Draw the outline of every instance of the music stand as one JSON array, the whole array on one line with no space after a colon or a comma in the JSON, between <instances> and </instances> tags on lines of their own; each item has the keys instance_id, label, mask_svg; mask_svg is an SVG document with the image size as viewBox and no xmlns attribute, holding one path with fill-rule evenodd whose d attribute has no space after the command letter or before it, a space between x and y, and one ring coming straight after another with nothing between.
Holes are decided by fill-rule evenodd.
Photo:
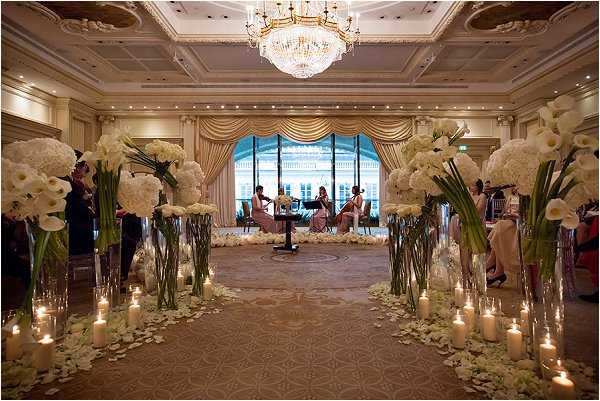
<instances>
[{"instance_id":1,"label":"music stand","mask_svg":"<svg viewBox=\"0 0 600 401\"><path fill-rule=\"evenodd\" d=\"M320 209L323 207L321 201L304 201L302 202L305 209L308 210Z\"/></svg>"}]
</instances>

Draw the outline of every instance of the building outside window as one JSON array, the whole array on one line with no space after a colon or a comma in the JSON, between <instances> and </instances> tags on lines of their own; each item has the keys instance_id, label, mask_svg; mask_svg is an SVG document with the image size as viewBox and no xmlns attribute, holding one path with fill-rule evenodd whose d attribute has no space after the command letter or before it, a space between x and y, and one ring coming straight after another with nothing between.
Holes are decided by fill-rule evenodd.
<instances>
[{"instance_id":1,"label":"building outside window","mask_svg":"<svg viewBox=\"0 0 600 401\"><path fill-rule=\"evenodd\" d=\"M303 201L312 200L312 191L311 184L301 183L300 186L300 191L301 197L299 198Z\"/></svg>"}]
</instances>

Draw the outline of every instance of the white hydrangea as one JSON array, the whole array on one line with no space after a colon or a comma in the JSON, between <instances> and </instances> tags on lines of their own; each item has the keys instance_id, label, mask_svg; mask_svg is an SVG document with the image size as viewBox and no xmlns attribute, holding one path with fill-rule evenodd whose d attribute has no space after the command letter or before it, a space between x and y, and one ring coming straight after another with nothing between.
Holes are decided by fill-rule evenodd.
<instances>
[{"instance_id":1,"label":"white hydrangea","mask_svg":"<svg viewBox=\"0 0 600 401\"><path fill-rule=\"evenodd\" d=\"M202 191L194 187L190 187L180 188L178 187L177 195L177 199L178 203L185 206L193 204L199 201L202 195Z\"/></svg>"},{"instance_id":2,"label":"white hydrangea","mask_svg":"<svg viewBox=\"0 0 600 401\"><path fill-rule=\"evenodd\" d=\"M163 188L161 181L157 178L151 175L138 175L133 177L125 170L121 175L117 198L119 203L124 210L139 217L148 217L152 215L154 208L159 202L159 193Z\"/></svg>"},{"instance_id":3,"label":"white hydrangea","mask_svg":"<svg viewBox=\"0 0 600 401\"><path fill-rule=\"evenodd\" d=\"M411 175L410 180L410 185L412 189L424 191L429 194L433 196L438 196L443 193L431 178L430 176L421 171L417 170Z\"/></svg>"},{"instance_id":4,"label":"white hydrangea","mask_svg":"<svg viewBox=\"0 0 600 401\"><path fill-rule=\"evenodd\" d=\"M417 153L422 152L428 151L433 149L432 137L428 135L424 134L416 135L413 136L405 142L401 149L401 156L403 161L405 165L408 165L413 159Z\"/></svg>"},{"instance_id":5,"label":"white hydrangea","mask_svg":"<svg viewBox=\"0 0 600 401\"><path fill-rule=\"evenodd\" d=\"M190 205L199 201L202 195L200 187L204 181L205 177L200 165L194 161L185 161L175 173L175 177L178 183L177 187L178 201L185 206Z\"/></svg>"},{"instance_id":6,"label":"white hydrangea","mask_svg":"<svg viewBox=\"0 0 600 401\"><path fill-rule=\"evenodd\" d=\"M156 139L149 143L145 147L145 153L150 156L154 156L159 162L174 162L183 161L186 156L184 149L179 145L164 141Z\"/></svg>"},{"instance_id":7,"label":"white hydrangea","mask_svg":"<svg viewBox=\"0 0 600 401\"><path fill-rule=\"evenodd\" d=\"M274 199L274 203L277 205L283 205L287 207L289 207L290 206L292 202L292 198L290 196L286 195L279 195Z\"/></svg>"},{"instance_id":8,"label":"white hydrangea","mask_svg":"<svg viewBox=\"0 0 600 401\"><path fill-rule=\"evenodd\" d=\"M401 204L387 203L382 206L382 212L388 215L392 215L393 214L399 217L403 217L411 215L420 216L422 212L422 206L418 204Z\"/></svg>"},{"instance_id":9,"label":"white hydrangea","mask_svg":"<svg viewBox=\"0 0 600 401\"><path fill-rule=\"evenodd\" d=\"M3 157L7 158L14 162L21 163L26 163L39 172L47 176L64 177L69 176L73 170L77 159L73 149L67 144L52 138L37 138L26 141L18 141L6 145L2 152Z\"/></svg>"},{"instance_id":10,"label":"white hydrangea","mask_svg":"<svg viewBox=\"0 0 600 401\"><path fill-rule=\"evenodd\" d=\"M458 153L454 156L453 161L457 169L465 184L465 185L469 186L475 183L480 177L480 169L470 156L465 153ZM446 165L446 171L450 174L450 169L448 165Z\"/></svg>"},{"instance_id":11,"label":"white hydrangea","mask_svg":"<svg viewBox=\"0 0 600 401\"><path fill-rule=\"evenodd\" d=\"M181 206L177 206L166 204L154 208L154 209L163 215L163 217L178 217L182 216L186 214L186 208Z\"/></svg>"},{"instance_id":12,"label":"white hydrangea","mask_svg":"<svg viewBox=\"0 0 600 401\"><path fill-rule=\"evenodd\" d=\"M533 189L538 168L541 160L539 152L535 145L535 140L531 140L516 139L508 142L503 146L491 155L487 165L487 178L490 182L492 186L516 185L518 193L522 195L530 195Z\"/></svg>"}]
</instances>

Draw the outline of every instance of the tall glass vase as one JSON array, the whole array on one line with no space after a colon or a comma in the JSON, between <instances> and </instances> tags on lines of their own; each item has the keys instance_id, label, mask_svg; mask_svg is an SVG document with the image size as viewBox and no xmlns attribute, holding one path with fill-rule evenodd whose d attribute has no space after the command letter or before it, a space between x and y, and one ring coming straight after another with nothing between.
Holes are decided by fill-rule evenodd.
<instances>
[{"instance_id":1,"label":"tall glass vase","mask_svg":"<svg viewBox=\"0 0 600 401\"><path fill-rule=\"evenodd\" d=\"M405 220L395 214L390 214L388 217L388 230L389 266L391 275L390 292L394 295L398 296L406 293L408 282L410 278L410 255L408 251L408 227Z\"/></svg>"},{"instance_id":2,"label":"tall glass vase","mask_svg":"<svg viewBox=\"0 0 600 401\"><path fill-rule=\"evenodd\" d=\"M408 293L410 293L410 300L409 305L413 312L416 308L416 301L422 292L429 289L429 278L433 248L430 233L429 217L424 214L417 216L410 216L404 217L408 226L407 245L407 250L410 261L410 280L408 283Z\"/></svg>"},{"instance_id":3,"label":"tall glass vase","mask_svg":"<svg viewBox=\"0 0 600 401\"><path fill-rule=\"evenodd\" d=\"M471 271L471 279L472 287L476 290L478 297L485 297L487 294L486 261L487 257L487 253L477 253L471 255L471 263L470 267Z\"/></svg>"},{"instance_id":4,"label":"tall glass vase","mask_svg":"<svg viewBox=\"0 0 600 401\"><path fill-rule=\"evenodd\" d=\"M94 250L95 262L95 274L96 286L106 286L110 304L112 308L120 304L121 257L122 220L119 217L112 223L112 227L106 227L106 222L101 223L100 219L95 219L93 228L94 232L94 239L97 243L103 231L109 230L115 239L108 244L104 244L101 248L95 246Z\"/></svg>"},{"instance_id":5,"label":"tall glass vase","mask_svg":"<svg viewBox=\"0 0 600 401\"><path fill-rule=\"evenodd\" d=\"M181 228L181 221L179 217L172 216L164 217L159 213L155 213L152 222L151 232L152 242L154 249L155 275L157 286L157 307L160 309L177 309L177 301L176 297L177 287L177 279L179 259L179 240Z\"/></svg>"},{"instance_id":6,"label":"tall glass vase","mask_svg":"<svg viewBox=\"0 0 600 401\"><path fill-rule=\"evenodd\" d=\"M193 276L192 295L202 298L203 292L203 285L205 281L209 276L209 259L211 248L211 237L212 215L208 214L191 214L187 220L186 230L188 233L187 239L191 248L191 252L193 267Z\"/></svg>"},{"instance_id":7,"label":"tall glass vase","mask_svg":"<svg viewBox=\"0 0 600 401\"><path fill-rule=\"evenodd\" d=\"M552 346L556 347L556 357L561 358L564 354L564 258L568 244L563 241L561 236L557 235L556 240L540 240L535 238L535 231L529 226L521 224L519 228L519 246L521 263L522 283L525 301L529 307L530 319L529 331L531 340L528 350L541 365L545 353L540 351L540 347L545 348ZM531 248L536 246L536 252Z\"/></svg>"},{"instance_id":8,"label":"tall glass vase","mask_svg":"<svg viewBox=\"0 0 600 401\"><path fill-rule=\"evenodd\" d=\"M449 203L439 203L437 206L437 241L434 251L434 258L431 269L431 284L443 290L450 290L453 286L454 282L453 277L453 273L450 268L449 257L450 242L449 233Z\"/></svg>"},{"instance_id":9,"label":"tall glass vase","mask_svg":"<svg viewBox=\"0 0 600 401\"><path fill-rule=\"evenodd\" d=\"M34 306L46 308L44 312L55 318L56 328L55 336L63 336L68 315L68 246L69 242L68 225L58 231L49 232L45 231L28 221L26 226L29 244L31 271L31 279L30 286L25 296L24 306L23 310L30 322L34 312Z\"/></svg>"}]
</instances>

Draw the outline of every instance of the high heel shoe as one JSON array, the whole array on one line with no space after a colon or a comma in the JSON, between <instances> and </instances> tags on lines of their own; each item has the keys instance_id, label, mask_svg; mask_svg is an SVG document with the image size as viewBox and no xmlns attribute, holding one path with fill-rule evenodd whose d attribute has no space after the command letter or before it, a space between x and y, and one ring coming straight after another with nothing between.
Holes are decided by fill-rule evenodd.
<instances>
[{"instance_id":1,"label":"high heel shoe","mask_svg":"<svg viewBox=\"0 0 600 401\"><path fill-rule=\"evenodd\" d=\"M487 279L487 285L488 287L492 286L497 280L499 282L498 287L499 288L507 279L507 277L505 273L504 273L500 275L489 279Z\"/></svg>"},{"instance_id":2,"label":"high heel shoe","mask_svg":"<svg viewBox=\"0 0 600 401\"><path fill-rule=\"evenodd\" d=\"M495 272L496 269L496 265L495 264L490 267L486 269L486 273L493 271Z\"/></svg>"}]
</instances>

